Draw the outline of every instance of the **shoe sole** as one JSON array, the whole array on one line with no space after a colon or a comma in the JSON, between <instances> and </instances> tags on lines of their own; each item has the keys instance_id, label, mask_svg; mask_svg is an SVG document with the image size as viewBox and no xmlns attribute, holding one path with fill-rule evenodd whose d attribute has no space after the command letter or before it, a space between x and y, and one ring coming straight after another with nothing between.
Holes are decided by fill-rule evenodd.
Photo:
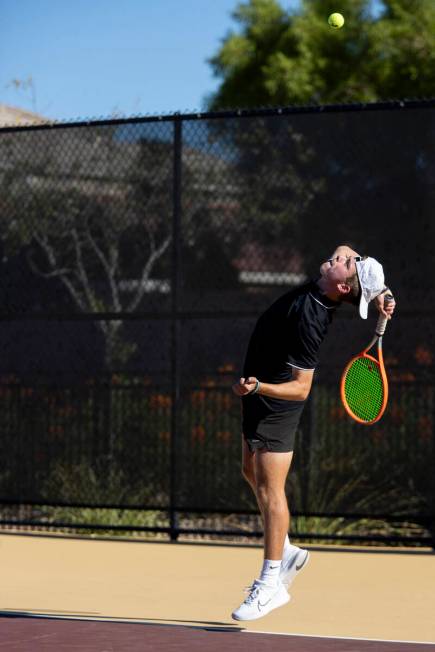
<instances>
[{"instance_id":1,"label":"shoe sole","mask_svg":"<svg viewBox=\"0 0 435 652\"><path fill-rule=\"evenodd\" d=\"M296 557L294 564L289 570L280 577L280 581L288 588L295 578L306 566L310 558L310 554L308 550L305 551L305 556L302 562L298 566L298 557Z\"/></svg>"},{"instance_id":2,"label":"shoe sole","mask_svg":"<svg viewBox=\"0 0 435 652\"><path fill-rule=\"evenodd\" d=\"M255 614L251 617L239 617L233 612L232 616L233 620L239 621L250 621L259 619L267 615L272 611L286 604L290 601L291 597L288 593L286 596L283 596L278 603L266 611L260 612L257 614Z\"/></svg>"}]
</instances>

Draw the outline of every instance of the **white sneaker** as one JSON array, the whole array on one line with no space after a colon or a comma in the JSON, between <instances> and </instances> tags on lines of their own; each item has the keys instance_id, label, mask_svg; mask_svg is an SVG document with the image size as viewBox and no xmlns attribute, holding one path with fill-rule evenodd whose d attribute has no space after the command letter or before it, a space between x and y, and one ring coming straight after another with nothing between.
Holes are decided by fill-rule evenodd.
<instances>
[{"instance_id":1,"label":"white sneaker","mask_svg":"<svg viewBox=\"0 0 435 652\"><path fill-rule=\"evenodd\" d=\"M308 550L302 549L295 546L295 550L292 555L282 561L279 576L279 580L287 589L296 576L306 565L309 559L309 554Z\"/></svg>"},{"instance_id":2,"label":"white sneaker","mask_svg":"<svg viewBox=\"0 0 435 652\"><path fill-rule=\"evenodd\" d=\"M264 616L274 609L284 605L291 599L285 588L280 581L277 586L271 586L262 581L257 579L247 590L249 593L246 599L232 614L232 618L239 621L254 620Z\"/></svg>"}]
</instances>

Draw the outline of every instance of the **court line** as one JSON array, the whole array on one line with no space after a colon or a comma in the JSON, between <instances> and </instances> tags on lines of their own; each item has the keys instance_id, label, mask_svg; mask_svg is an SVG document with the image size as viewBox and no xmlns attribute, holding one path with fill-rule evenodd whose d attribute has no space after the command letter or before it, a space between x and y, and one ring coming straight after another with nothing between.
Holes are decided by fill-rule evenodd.
<instances>
[{"instance_id":1,"label":"court line","mask_svg":"<svg viewBox=\"0 0 435 652\"><path fill-rule=\"evenodd\" d=\"M435 641L431 642L427 641L399 640L393 639L385 639L341 636L321 635L309 635L300 633L296 633L265 631L255 631L244 629L243 628L242 633L253 634L260 634L284 636L288 636L310 638L316 638L336 640L341 640L373 642L406 644L427 645L435 645Z\"/></svg>"},{"instance_id":2,"label":"court line","mask_svg":"<svg viewBox=\"0 0 435 652\"><path fill-rule=\"evenodd\" d=\"M261 634L281 636L335 640L389 643L421 645L435 645L435 641L422 641L355 637L345 636L319 635L309 635L301 633L290 632L256 631L249 630L240 625L229 623L202 623L199 621L192 621L190 625L185 621L178 621L175 619L171 622L164 622L158 619L149 619L114 617L101 615L97 616L54 612L37 612L17 610L5 610L0 609L0 617L23 617L47 619L92 621L97 622L108 622L130 624L156 625L174 627L184 627L196 629L223 631L230 631L248 634Z\"/></svg>"}]
</instances>

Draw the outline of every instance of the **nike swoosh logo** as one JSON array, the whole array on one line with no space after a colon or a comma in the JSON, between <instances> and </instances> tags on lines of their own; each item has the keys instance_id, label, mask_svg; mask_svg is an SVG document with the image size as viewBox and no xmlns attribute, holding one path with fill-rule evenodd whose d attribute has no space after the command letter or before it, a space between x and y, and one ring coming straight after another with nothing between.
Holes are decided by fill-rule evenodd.
<instances>
[{"instance_id":1,"label":"nike swoosh logo","mask_svg":"<svg viewBox=\"0 0 435 652\"><path fill-rule=\"evenodd\" d=\"M305 564L308 558L308 551L304 559L301 564L297 565L296 563L295 569L297 573ZM295 557L290 564L287 569L287 572L291 570L295 564L297 560L297 558Z\"/></svg>"},{"instance_id":2,"label":"nike swoosh logo","mask_svg":"<svg viewBox=\"0 0 435 652\"><path fill-rule=\"evenodd\" d=\"M261 611L261 608L265 607L271 600L272 598L269 599L269 600L264 603L258 602L258 610Z\"/></svg>"},{"instance_id":3,"label":"nike swoosh logo","mask_svg":"<svg viewBox=\"0 0 435 652\"><path fill-rule=\"evenodd\" d=\"M298 571L304 566L306 562L308 557L308 553L307 553L303 561L299 566L297 564L296 567L295 566L297 572Z\"/></svg>"},{"instance_id":4,"label":"nike swoosh logo","mask_svg":"<svg viewBox=\"0 0 435 652\"><path fill-rule=\"evenodd\" d=\"M280 568L280 565L276 565L278 566L271 566L268 568L273 569Z\"/></svg>"}]
</instances>

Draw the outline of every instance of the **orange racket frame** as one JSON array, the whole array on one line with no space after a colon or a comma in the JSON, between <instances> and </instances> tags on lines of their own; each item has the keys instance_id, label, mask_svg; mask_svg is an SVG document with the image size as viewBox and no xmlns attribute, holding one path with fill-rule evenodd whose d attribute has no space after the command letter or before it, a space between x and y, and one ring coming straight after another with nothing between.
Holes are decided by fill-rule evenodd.
<instances>
[{"instance_id":1,"label":"orange racket frame","mask_svg":"<svg viewBox=\"0 0 435 652\"><path fill-rule=\"evenodd\" d=\"M388 319L381 314L378 319L375 335L367 347L364 348L362 352L352 358L346 366L342 374L340 384L340 394L342 403L346 411L351 418L361 424L366 425L371 425L379 421L384 414L388 401L388 396L389 392L388 383L384 362L382 346L382 338L387 325ZM373 419L369 421L363 420L355 414L348 405L345 394L345 385L347 372L354 362L360 358L364 358L369 360L378 367L382 380L384 392L381 407L377 416ZM378 360L373 356L368 354L368 351L377 343ZM385 305L394 298L389 294L385 296Z\"/></svg>"},{"instance_id":2,"label":"orange racket frame","mask_svg":"<svg viewBox=\"0 0 435 652\"><path fill-rule=\"evenodd\" d=\"M340 394L343 405L347 413L356 421L364 425L371 425L380 420L384 413L388 402L388 395L389 391L388 386L388 381L383 360L382 345L382 337L378 337L376 336L369 346L365 348L362 352L354 357L347 365L342 375L340 385ZM369 421L366 421L357 416L350 408L347 403L345 395L345 384L347 371L355 361L360 358L365 358L369 360L379 368L383 384L383 398L379 414L373 419ZM378 354L379 360L367 353L373 346L376 342L378 340Z\"/></svg>"}]
</instances>

